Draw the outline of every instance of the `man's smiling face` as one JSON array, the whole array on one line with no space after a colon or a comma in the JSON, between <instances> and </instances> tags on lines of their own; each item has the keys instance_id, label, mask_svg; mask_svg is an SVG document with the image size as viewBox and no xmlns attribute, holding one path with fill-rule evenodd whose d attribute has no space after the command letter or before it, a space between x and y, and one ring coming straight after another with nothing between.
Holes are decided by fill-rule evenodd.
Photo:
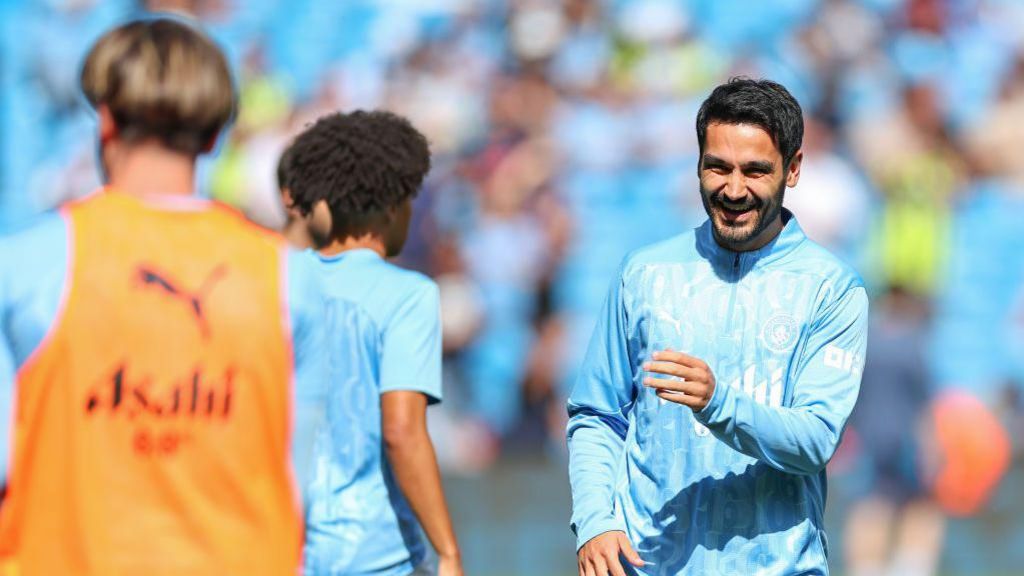
<instances>
[{"instance_id":1,"label":"man's smiling face","mask_svg":"<svg viewBox=\"0 0 1024 576\"><path fill-rule=\"evenodd\" d=\"M799 178L802 153L798 150L787 166L768 132L759 126L745 123L735 124L715 122L708 125L706 139L700 162L699 172L702 201L712 223L717 241L722 247L735 251L746 251L758 249L773 239L782 229L781 211L785 188L795 186Z\"/></svg>"}]
</instances>

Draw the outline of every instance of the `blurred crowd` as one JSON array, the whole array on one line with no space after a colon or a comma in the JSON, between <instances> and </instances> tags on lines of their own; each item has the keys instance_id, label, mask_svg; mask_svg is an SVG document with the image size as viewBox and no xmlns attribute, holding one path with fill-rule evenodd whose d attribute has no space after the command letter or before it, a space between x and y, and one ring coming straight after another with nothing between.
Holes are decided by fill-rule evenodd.
<instances>
[{"instance_id":1,"label":"blurred crowd","mask_svg":"<svg viewBox=\"0 0 1024 576\"><path fill-rule=\"evenodd\" d=\"M938 390L966 390L997 411L1012 437L1021 438L1016 407L1024 374L1024 251L1018 249L1024 202L1024 37L1024 2L1001 0L296 0L40 0L0 6L0 228L17 229L39 213L97 187L94 125L76 89L79 60L93 39L113 23L144 10L178 11L198 17L230 53L241 89L241 112L215 158L202 166L202 187L209 196L231 203L263 226L279 228L286 220L274 176L278 157L291 138L320 114L337 109L386 108L409 117L431 140L434 168L415 205L413 233L401 263L434 276L442 292L446 401L432 421L443 464L452 473L479 473L504 454L547 452L558 458L564 441L564 400L613 273L625 252L699 224L704 217L697 188L694 113L714 85L733 75L767 77L785 84L805 108L804 175L785 200L809 235L855 265L876 296L874 340L887 343L868 357L862 400L836 468L851 478L875 474L872 490L899 507L915 499L914 471L888 471L884 467L927 452L908 438ZM891 490L880 486L888 476L907 483Z\"/></svg>"}]
</instances>

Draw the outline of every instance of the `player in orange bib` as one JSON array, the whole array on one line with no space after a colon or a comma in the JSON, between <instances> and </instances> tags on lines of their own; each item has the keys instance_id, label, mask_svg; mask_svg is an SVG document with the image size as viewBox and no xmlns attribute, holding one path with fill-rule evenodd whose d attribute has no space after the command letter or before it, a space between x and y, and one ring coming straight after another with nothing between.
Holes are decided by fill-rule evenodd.
<instances>
[{"instance_id":1,"label":"player in orange bib","mask_svg":"<svg viewBox=\"0 0 1024 576\"><path fill-rule=\"evenodd\" d=\"M277 237L254 227L231 209L193 197L196 157L208 151L235 111L237 98L224 56L205 35L186 22L164 18L132 22L104 34L87 55L81 75L82 90L98 114L101 164L109 185L0 244L0 413L10 423L0 423L2 476L7 488L0 513L0 575L287 575L299 571L303 531L299 485L312 437L323 413L325 361L319 324L321 296L314 271Z\"/></svg>"}]
</instances>

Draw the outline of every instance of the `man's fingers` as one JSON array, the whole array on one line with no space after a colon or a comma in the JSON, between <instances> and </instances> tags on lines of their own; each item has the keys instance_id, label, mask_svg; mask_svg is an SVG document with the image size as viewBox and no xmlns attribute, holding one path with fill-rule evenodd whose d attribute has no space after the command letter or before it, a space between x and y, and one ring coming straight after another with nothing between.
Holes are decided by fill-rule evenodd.
<instances>
[{"instance_id":1,"label":"man's fingers","mask_svg":"<svg viewBox=\"0 0 1024 576\"><path fill-rule=\"evenodd\" d=\"M672 376L690 380L694 380L702 378L702 373L699 369L672 362L662 361L654 361L650 362L646 362L643 366L644 371Z\"/></svg>"},{"instance_id":2,"label":"man's fingers","mask_svg":"<svg viewBox=\"0 0 1024 576\"><path fill-rule=\"evenodd\" d=\"M657 361L666 361L684 365L689 367L700 368L707 368L707 364L702 360L696 357L680 352L669 350L657 351L652 354L652 358Z\"/></svg>"},{"instance_id":3,"label":"man's fingers","mask_svg":"<svg viewBox=\"0 0 1024 576\"><path fill-rule=\"evenodd\" d=\"M661 390L675 392L681 392L690 395L700 396L706 387L704 384L687 381L669 380L650 377L644 377L643 384L648 387L657 390Z\"/></svg>"},{"instance_id":4,"label":"man's fingers","mask_svg":"<svg viewBox=\"0 0 1024 576\"><path fill-rule=\"evenodd\" d=\"M609 558L607 561L609 572L611 576L627 576L623 568L619 559L619 554L615 553L613 558Z\"/></svg>"},{"instance_id":5,"label":"man's fingers","mask_svg":"<svg viewBox=\"0 0 1024 576\"><path fill-rule=\"evenodd\" d=\"M696 408L700 407L703 401L702 397L694 395L681 393L668 390L656 390L657 397L692 408Z\"/></svg>"},{"instance_id":6,"label":"man's fingers","mask_svg":"<svg viewBox=\"0 0 1024 576\"><path fill-rule=\"evenodd\" d=\"M619 538L621 553L633 566L641 567L645 564L638 554L633 548L629 540L625 535L621 535Z\"/></svg>"},{"instance_id":7,"label":"man's fingers","mask_svg":"<svg viewBox=\"0 0 1024 576\"><path fill-rule=\"evenodd\" d=\"M599 535L587 543L578 553L578 567L580 576L627 576L621 557L626 557L629 562L638 566L643 566L642 562L633 550L625 534L620 531L614 531Z\"/></svg>"},{"instance_id":8,"label":"man's fingers","mask_svg":"<svg viewBox=\"0 0 1024 576\"><path fill-rule=\"evenodd\" d=\"M593 563L589 556L583 555L579 560L579 568L580 576L596 576Z\"/></svg>"}]
</instances>

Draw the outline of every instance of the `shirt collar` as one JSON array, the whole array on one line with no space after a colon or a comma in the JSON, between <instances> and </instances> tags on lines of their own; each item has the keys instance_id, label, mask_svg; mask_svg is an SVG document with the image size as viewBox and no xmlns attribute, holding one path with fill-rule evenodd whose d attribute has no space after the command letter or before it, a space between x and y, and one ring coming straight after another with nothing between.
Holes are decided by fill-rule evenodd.
<instances>
[{"instance_id":1,"label":"shirt collar","mask_svg":"<svg viewBox=\"0 0 1024 576\"><path fill-rule=\"evenodd\" d=\"M382 257L376 251L366 248L357 248L346 250L333 255L324 255L318 252L312 251L321 262L331 263L348 261L382 260Z\"/></svg>"},{"instance_id":2,"label":"shirt collar","mask_svg":"<svg viewBox=\"0 0 1024 576\"><path fill-rule=\"evenodd\" d=\"M782 208L782 216L784 225L780 233L764 246L756 250L741 252L736 252L722 247L715 241L711 220L707 219L697 230L697 247L700 254L705 258L712 262L716 269L732 269L737 268L744 273L758 264L768 264L784 257L791 252L805 240L806 236L793 214L788 209Z\"/></svg>"},{"instance_id":3,"label":"shirt collar","mask_svg":"<svg viewBox=\"0 0 1024 576\"><path fill-rule=\"evenodd\" d=\"M215 205L214 201L193 195L167 194L152 193L148 194L129 194L108 185L90 194L103 194L116 197L126 202L133 203L151 209L175 212L193 212L207 210Z\"/></svg>"}]
</instances>

